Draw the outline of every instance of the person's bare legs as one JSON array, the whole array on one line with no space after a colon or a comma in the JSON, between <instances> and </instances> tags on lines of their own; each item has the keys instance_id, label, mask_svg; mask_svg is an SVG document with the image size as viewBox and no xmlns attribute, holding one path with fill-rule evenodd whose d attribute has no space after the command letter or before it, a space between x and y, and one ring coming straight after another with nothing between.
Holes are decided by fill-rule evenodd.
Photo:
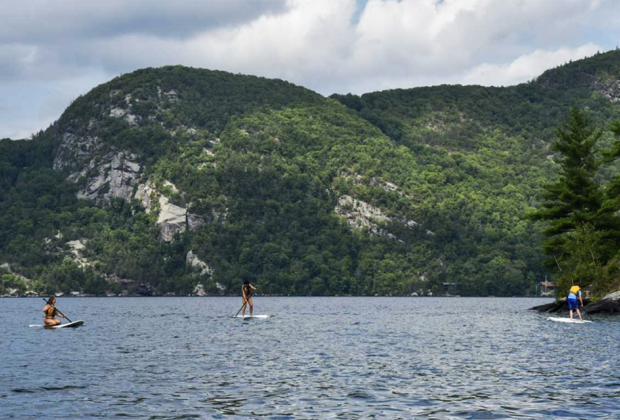
<instances>
[{"instance_id":1,"label":"person's bare legs","mask_svg":"<svg viewBox=\"0 0 620 420\"><path fill-rule=\"evenodd\" d=\"M54 326L62 324L60 319L45 319L44 317L44 322L46 325L47 326Z\"/></svg>"},{"instance_id":2,"label":"person's bare legs","mask_svg":"<svg viewBox=\"0 0 620 420\"><path fill-rule=\"evenodd\" d=\"M250 306L250 318L253 314L253 302L252 298L249 298L248 302Z\"/></svg>"},{"instance_id":3,"label":"person's bare legs","mask_svg":"<svg viewBox=\"0 0 620 420\"><path fill-rule=\"evenodd\" d=\"M583 321L579 308L577 308L576 311L578 315L580 320Z\"/></svg>"}]
</instances>

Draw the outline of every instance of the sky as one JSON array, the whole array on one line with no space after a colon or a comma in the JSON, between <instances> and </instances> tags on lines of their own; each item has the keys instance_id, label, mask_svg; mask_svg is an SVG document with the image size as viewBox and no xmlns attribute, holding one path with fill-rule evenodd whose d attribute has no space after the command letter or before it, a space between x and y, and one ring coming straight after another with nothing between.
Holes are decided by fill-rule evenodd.
<instances>
[{"instance_id":1,"label":"sky","mask_svg":"<svg viewBox=\"0 0 620 420\"><path fill-rule=\"evenodd\" d=\"M531 80L547 69L617 47L620 42L620 0L0 0L0 138L26 138L56 121L72 100L114 77L142 68L177 64L282 79L304 86L327 96L333 93L363 93L389 89L448 84L512 85Z\"/></svg>"}]
</instances>

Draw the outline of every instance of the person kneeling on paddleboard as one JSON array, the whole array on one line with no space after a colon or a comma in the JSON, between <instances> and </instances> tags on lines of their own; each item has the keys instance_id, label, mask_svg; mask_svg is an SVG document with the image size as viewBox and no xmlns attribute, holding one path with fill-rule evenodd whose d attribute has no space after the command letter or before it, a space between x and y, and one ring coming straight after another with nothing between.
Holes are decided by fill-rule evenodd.
<instances>
[{"instance_id":1,"label":"person kneeling on paddleboard","mask_svg":"<svg viewBox=\"0 0 620 420\"><path fill-rule=\"evenodd\" d=\"M250 284L248 280L245 280L242 287L243 303L242 312L242 316L246 316L245 315L246 308L248 303L250 307L250 316L254 315L253 314L253 307L252 294L254 290L257 290L254 286Z\"/></svg>"},{"instance_id":2,"label":"person kneeling on paddleboard","mask_svg":"<svg viewBox=\"0 0 620 420\"><path fill-rule=\"evenodd\" d=\"M573 285L570 289L568 296L568 303L569 309L570 319L573 319L573 310L576 310L580 320L583 320L581 314L579 310L579 305L577 300L577 296L583 308L582 293L578 285Z\"/></svg>"},{"instance_id":3,"label":"person kneeling on paddleboard","mask_svg":"<svg viewBox=\"0 0 620 420\"><path fill-rule=\"evenodd\" d=\"M56 298L55 296L51 296L48 300L46 305L44 306L43 311L45 315L44 318L44 322L46 326L52 326L61 325L61 319L55 319L55 315L56 316L63 318L65 317L55 308Z\"/></svg>"}]
</instances>

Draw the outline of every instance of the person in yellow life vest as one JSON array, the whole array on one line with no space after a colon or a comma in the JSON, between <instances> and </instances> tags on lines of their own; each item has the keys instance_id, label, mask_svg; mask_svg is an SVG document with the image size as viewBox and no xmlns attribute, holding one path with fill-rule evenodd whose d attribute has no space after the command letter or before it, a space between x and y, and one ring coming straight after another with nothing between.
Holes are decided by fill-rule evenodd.
<instances>
[{"instance_id":1,"label":"person in yellow life vest","mask_svg":"<svg viewBox=\"0 0 620 420\"><path fill-rule=\"evenodd\" d=\"M46 304L43 309L44 315L44 322L46 326L54 326L62 324L60 319L55 319L55 315L56 316L64 318L55 307L56 300L56 296L50 296Z\"/></svg>"},{"instance_id":2,"label":"person in yellow life vest","mask_svg":"<svg viewBox=\"0 0 620 420\"><path fill-rule=\"evenodd\" d=\"M573 310L576 310L580 320L583 320L581 314L579 310L579 305L576 298L578 298L582 308L583 306L582 293L580 287L577 285L573 285L570 289L568 296L568 302L570 318L573 319Z\"/></svg>"}]
</instances>

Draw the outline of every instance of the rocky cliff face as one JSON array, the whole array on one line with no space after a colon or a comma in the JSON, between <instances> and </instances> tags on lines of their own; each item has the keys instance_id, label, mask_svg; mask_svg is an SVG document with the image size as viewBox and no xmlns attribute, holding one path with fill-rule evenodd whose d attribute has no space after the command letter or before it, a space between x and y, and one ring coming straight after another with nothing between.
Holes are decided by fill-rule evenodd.
<instances>
[{"instance_id":1,"label":"rocky cliff face","mask_svg":"<svg viewBox=\"0 0 620 420\"><path fill-rule=\"evenodd\" d=\"M605 97L611 101L616 103L620 101L620 81L612 78L607 78L605 79L597 79L592 82L591 89L595 92Z\"/></svg>"},{"instance_id":2,"label":"rocky cliff face","mask_svg":"<svg viewBox=\"0 0 620 420\"><path fill-rule=\"evenodd\" d=\"M409 228L414 228L420 226L415 221L397 217L389 217L383 213L381 209L363 201L354 198L348 195L343 195L338 199L338 203L334 210L336 213L346 217L347 222L352 230L366 229L370 235L379 236L385 236L393 239L397 239L395 235L387 232L380 225L387 223L400 223ZM426 230L427 235L433 235L433 232Z\"/></svg>"},{"instance_id":3,"label":"rocky cliff face","mask_svg":"<svg viewBox=\"0 0 620 420\"><path fill-rule=\"evenodd\" d=\"M150 180L140 184L142 172L137 155L123 151L111 152L101 157L93 157L86 166L68 176L67 181L75 183L81 183L81 187L77 194L78 198L105 203L114 198L118 198L127 201L134 199L141 203L147 213L152 211L157 203L158 213L157 224L160 229L162 241L170 242L176 233L182 232L187 228L193 229L201 226L204 222L200 216L189 213L185 207L172 204L168 198L158 191ZM177 189L170 182L166 181L167 185Z\"/></svg>"},{"instance_id":4,"label":"rocky cliff face","mask_svg":"<svg viewBox=\"0 0 620 420\"><path fill-rule=\"evenodd\" d=\"M134 154L123 151L114 151L99 157L92 157L86 166L70 175L67 180L74 183L81 182L81 187L78 193L78 198L107 202L114 198L120 198L126 200L130 200L134 194L134 187L136 186L141 175L141 166L137 162L138 157Z\"/></svg>"},{"instance_id":5,"label":"rocky cliff face","mask_svg":"<svg viewBox=\"0 0 620 420\"><path fill-rule=\"evenodd\" d=\"M140 128L156 123L158 112L178 101L178 93L174 90L165 91L157 85L155 93L146 94L136 97L119 89L112 89L95 104L91 101L91 112L98 113L99 117L91 117L87 123L81 118L61 119L55 136L58 144L54 158L53 169L68 172L67 181L80 186L76 197L104 204L114 199L121 199L126 201L137 200L148 214L155 209L158 211L156 223L160 230L161 240L168 242L172 240L175 234L188 229L194 229L204 224L204 220L200 216L190 213L185 206L173 204L161 189L178 193L177 188L168 181L164 181L159 189L146 174L141 155L122 148L112 142L102 140L110 126L117 124L123 129ZM164 131L173 136L188 132L195 134L196 130L182 126L173 126ZM147 103L148 114L137 115L136 109Z\"/></svg>"},{"instance_id":6,"label":"rocky cliff face","mask_svg":"<svg viewBox=\"0 0 620 420\"><path fill-rule=\"evenodd\" d=\"M177 232L183 232L187 227L187 209L173 204L164 196L159 196L159 204L160 208L157 223L160 229L162 239L169 243Z\"/></svg>"},{"instance_id":7,"label":"rocky cliff face","mask_svg":"<svg viewBox=\"0 0 620 420\"><path fill-rule=\"evenodd\" d=\"M100 139L96 133L96 122L91 118L85 131L81 133L69 124L64 127L61 133L56 135L59 144L54 157L53 168L56 170L65 170L72 167L79 167L86 162L90 162L99 152L104 146L104 142Z\"/></svg>"},{"instance_id":8,"label":"rocky cliff face","mask_svg":"<svg viewBox=\"0 0 620 420\"><path fill-rule=\"evenodd\" d=\"M196 273L202 276L208 275L212 275L212 270L210 266L199 258L194 252L190 250L187 254L186 259L186 263L189 269L192 273Z\"/></svg>"}]
</instances>

